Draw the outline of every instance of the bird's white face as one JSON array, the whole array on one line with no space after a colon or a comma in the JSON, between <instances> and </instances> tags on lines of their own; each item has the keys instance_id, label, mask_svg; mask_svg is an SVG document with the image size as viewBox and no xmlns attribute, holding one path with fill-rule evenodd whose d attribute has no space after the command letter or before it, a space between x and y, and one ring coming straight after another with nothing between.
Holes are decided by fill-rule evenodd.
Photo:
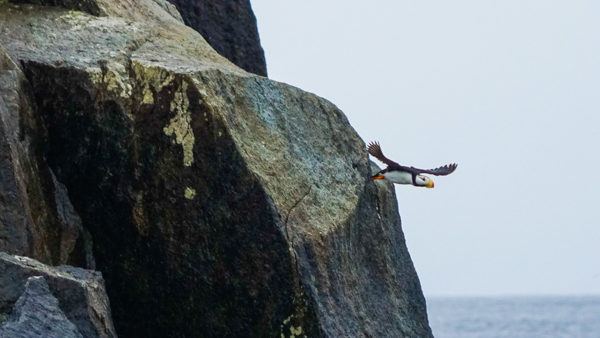
<instances>
[{"instance_id":1,"label":"bird's white face","mask_svg":"<svg viewBox=\"0 0 600 338\"><path fill-rule=\"evenodd\" d=\"M423 175L417 175L415 179L416 184L419 186L421 186L429 188L434 188L434 181L428 177Z\"/></svg>"}]
</instances>

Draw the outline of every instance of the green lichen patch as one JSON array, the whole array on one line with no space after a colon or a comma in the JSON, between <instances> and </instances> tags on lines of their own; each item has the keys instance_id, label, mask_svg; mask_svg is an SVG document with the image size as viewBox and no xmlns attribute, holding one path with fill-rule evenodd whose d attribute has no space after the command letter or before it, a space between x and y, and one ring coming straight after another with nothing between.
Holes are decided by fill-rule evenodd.
<instances>
[{"instance_id":1,"label":"green lichen patch","mask_svg":"<svg viewBox=\"0 0 600 338\"><path fill-rule=\"evenodd\" d=\"M173 101L171 103L171 110L175 113L175 117L172 118L167 126L163 128L164 133L175 138L174 142L182 146L184 155L183 162L184 166L188 167L192 165L193 161L193 149L195 141L195 137L191 125L191 114L189 105L190 105L186 92L188 87L185 81L176 93L175 93Z\"/></svg>"},{"instance_id":2,"label":"green lichen patch","mask_svg":"<svg viewBox=\"0 0 600 338\"><path fill-rule=\"evenodd\" d=\"M104 64L99 67L87 69L90 75L90 79L112 97L116 97L126 99L130 98L132 94L132 87L129 80L125 66L119 63L113 62Z\"/></svg>"},{"instance_id":3,"label":"green lichen patch","mask_svg":"<svg viewBox=\"0 0 600 338\"><path fill-rule=\"evenodd\" d=\"M300 337L302 335L303 331L302 327L300 326L296 327L292 326L290 328L290 337L292 338L296 337Z\"/></svg>"},{"instance_id":4,"label":"green lichen patch","mask_svg":"<svg viewBox=\"0 0 600 338\"><path fill-rule=\"evenodd\" d=\"M154 93L159 92L164 87L172 83L175 77L170 73L161 68L142 61L133 59L131 62L131 68L133 72L133 81L141 88L142 104L154 104L155 102Z\"/></svg>"},{"instance_id":5,"label":"green lichen patch","mask_svg":"<svg viewBox=\"0 0 600 338\"><path fill-rule=\"evenodd\" d=\"M303 335L304 331L301 325L295 326L293 325L292 320L294 319L294 315L291 315L288 317L282 322L280 336L282 338L287 338L306 337L306 335ZM289 328L289 335L286 335L285 328Z\"/></svg>"},{"instance_id":6,"label":"green lichen patch","mask_svg":"<svg viewBox=\"0 0 600 338\"><path fill-rule=\"evenodd\" d=\"M195 198L196 194L196 190L192 188L186 186L184 194L185 198L189 200L193 200Z\"/></svg>"}]
</instances>

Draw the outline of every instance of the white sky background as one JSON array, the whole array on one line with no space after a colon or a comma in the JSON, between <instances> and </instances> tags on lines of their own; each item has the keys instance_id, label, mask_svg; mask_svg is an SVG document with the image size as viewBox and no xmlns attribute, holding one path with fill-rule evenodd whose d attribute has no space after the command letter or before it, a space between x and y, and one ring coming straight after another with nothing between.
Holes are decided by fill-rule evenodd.
<instances>
[{"instance_id":1,"label":"white sky background","mask_svg":"<svg viewBox=\"0 0 600 338\"><path fill-rule=\"evenodd\" d=\"M460 167L450 176L437 178L435 190L401 186L396 188L407 243L426 295L600 294L600 185L596 171L600 168L600 1L504 0L456 0L452 1L394 0L306 0L300 1L252 0L271 78L294 85L329 99L344 111L365 142L379 139L385 154L399 163L427 168L457 161Z\"/></svg>"}]
</instances>

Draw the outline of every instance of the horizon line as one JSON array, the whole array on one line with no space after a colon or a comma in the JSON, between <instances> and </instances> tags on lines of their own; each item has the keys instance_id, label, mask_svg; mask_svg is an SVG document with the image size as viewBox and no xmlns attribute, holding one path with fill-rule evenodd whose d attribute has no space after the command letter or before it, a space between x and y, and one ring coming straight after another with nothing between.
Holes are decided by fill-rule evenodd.
<instances>
[{"instance_id":1,"label":"horizon line","mask_svg":"<svg viewBox=\"0 0 600 338\"><path fill-rule=\"evenodd\" d=\"M500 293L498 294L428 294L424 295L426 299L435 298L552 298L550 297L559 298L586 298L584 297L593 298L600 298L600 293Z\"/></svg>"}]
</instances>

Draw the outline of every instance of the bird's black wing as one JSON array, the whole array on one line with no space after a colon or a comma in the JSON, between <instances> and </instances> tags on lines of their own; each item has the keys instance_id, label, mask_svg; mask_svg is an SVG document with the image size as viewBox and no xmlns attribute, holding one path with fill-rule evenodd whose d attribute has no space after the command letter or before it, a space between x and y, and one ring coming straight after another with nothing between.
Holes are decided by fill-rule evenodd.
<instances>
[{"instance_id":1,"label":"bird's black wing","mask_svg":"<svg viewBox=\"0 0 600 338\"><path fill-rule=\"evenodd\" d=\"M397 163L389 159L384 155L378 142L370 142L367 147L368 153L389 166L399 167L401 166Z\"/></svg>"},{"instance_id":2,"label":"bird's black wing","mask_svg":"<svg viewBox=\"0 0 600 338\"><path fill-rule=\"evenodd\" d=\"M420 173L430 174L438 176L443 176L448 175L455 171L457 167L457 166L456 162L451 164L446 165L433 169L420 169L412 167L410 168Z\"/></svg>"}]
</instances>

